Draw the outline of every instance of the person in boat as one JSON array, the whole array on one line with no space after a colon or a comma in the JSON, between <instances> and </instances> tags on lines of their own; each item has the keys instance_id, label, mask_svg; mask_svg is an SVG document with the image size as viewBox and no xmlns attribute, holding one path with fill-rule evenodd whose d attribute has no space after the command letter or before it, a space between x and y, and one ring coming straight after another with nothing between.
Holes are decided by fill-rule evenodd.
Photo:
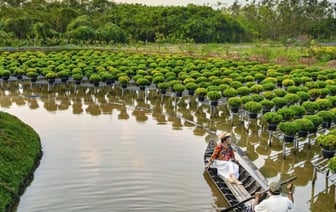
<instances>
[{"instance_id":1,"label":"person in boat","mask_svg":"<svg viewBox=\"0 0 336 212\"><path fill-rule=\"evenodd\" d=\"M224 132L219 135L219 141L214 150L212 155L211 155L209 163L209 167L217 168L217 174L227 179L230 183L241 184L243 183L237 179L239 179L239 167L238 162L235 157L235 154L231 145L231 134L227 132Z\"/></svg>"},{"instance_id":2,"label":"person in boat","mask_svg":"<svg viewBox=\"0 0 336 212\"><path fill-rule=\"evenodd\" d=\"M291 209L292 209L294 205L294 201L292 189L293 185L291 182L287 183L288 195L287 197L281 195L281 187L280 183L275 182L271 182L269 185L269 190L268 192L269 196L267 199L260 201L261 196L261 192L256 192L254 203L254 211L257 212L286 212Z\"/></svg>"}]
</instances>

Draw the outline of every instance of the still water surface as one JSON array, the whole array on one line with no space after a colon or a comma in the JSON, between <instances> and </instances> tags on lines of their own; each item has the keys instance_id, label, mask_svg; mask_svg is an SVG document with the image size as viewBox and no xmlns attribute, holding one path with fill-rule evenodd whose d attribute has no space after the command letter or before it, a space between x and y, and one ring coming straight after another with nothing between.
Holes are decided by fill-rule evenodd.
<instances>
[{"instance_id":1,"label":"still water surface","mask_svg":"<svg viewBox=\"0 0 336 212\"><path fill-rule=\"evenodd\" d=\"M272 148L267 145L268 133L260 126L260 120L253 120L247 124L238 117L232 117L224 107L219 106L215 109L198 103L195 98L183 97L178 100L169 96L161 96L154 91L146 92L130 90L122 90L116 86L95 89L83 87L76 88L62 85L55 85L49 93L45 85L33 85L32 89L27 82L16 84L12 82L12 86L4 85L0 92L0 109L16 116L34 128L40 135L44 153L40 165L35 173L33 181L24 194L17 208L17 212L60 211L215 211L215 207L222 207L226 204L203 174L203 155L208 139L215 138L200 126L201 125L218 134L221 130L229 130L237 136L239 144L268 180L278 180L293 174L297 176L295 194L295 211L334 211L335 186L330 186L319 173L315 186L311 185L312 167L310 160L318 153L318 147L314 144L311 150L303 150L295 155L291 154L284 160L281 156L281 143L273 138Z\"/></svg>"}]
</instances>

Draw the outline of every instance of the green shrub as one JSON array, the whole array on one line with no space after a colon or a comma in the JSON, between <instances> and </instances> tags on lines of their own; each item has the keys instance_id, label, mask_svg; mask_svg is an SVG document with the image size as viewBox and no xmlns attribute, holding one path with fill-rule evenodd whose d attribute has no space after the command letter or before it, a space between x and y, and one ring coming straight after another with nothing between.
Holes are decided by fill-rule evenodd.
<instances>
[{"instance_id":1,"label":"green shrub","mask_svg":"<svg viewBox=\"0 0 336 212\"><path fill-rule=\"evenodd\" d=\"M257 113L261 111L262 107L262 105L258 102L252 101L250 101L244 104L245 111L246 109L249 112L253 113Z\"/></svg>"},{"instance_id":2,"label":"green shrub","mask_svg":"<svg viewBox=\"0 0 336 212\"><path fill-rule=\"evenodd\" d=\"M336 156L335 156L331 158L330 158L328 162L328 166L329 170L333 173L336 173Z\"/></svg>"},{"instance_id":3,"label":"green shrub","mask_svg":"<svg viewBox=\"0 0 336 212\"><path fill-rule=\"evenodd\" d=\"M300 128L299 124L293 121L285 121L287 122L283 122L279 124L279 128L283 133L287 135L294 136L300 129Z\"/></svg>"},{"instance_id":4,"label":"green shrub","mask_svg":"<svg viewBox=\"0 0 336 212\"><path fill-rule=\"evenodd\" d=\"M331 134L327 134L325 135L319 135L316 139L317 143L323 147L324 148L330 150L335 150L336 148L336 135Z\"/></svg>"},{"instance_id":5,"label":"green shrub","mask_svg":"<svg viewBox=\"0 0 336 212\"><path fill-rule=\"evenodd\" d=\"M220 91L208 91L207 94L208 99L214 101L220 99L222 96Z\"/></svg>"},{"instance_id":6,"label":"green shrub","mask_svg":"<svg viewBox=\"0 0 336 212\"><path fill-rule=\"evenodd\" d=\"M232 97L228 99L228 105L232 107L240 107L243 103L242 99L239 97Z\"/></svg>"},{"instance_id":7,"label":"green shrub","mask_svg":"<svg viewBox=\"0 0 336 212\"><path fill-rule=\"evenodd\" d=\"M280 123L283 119L282 115L275 112L268 112L263 115L263 120L267 122L269 124L276 124Z\"/></svg>"}]
</instances>

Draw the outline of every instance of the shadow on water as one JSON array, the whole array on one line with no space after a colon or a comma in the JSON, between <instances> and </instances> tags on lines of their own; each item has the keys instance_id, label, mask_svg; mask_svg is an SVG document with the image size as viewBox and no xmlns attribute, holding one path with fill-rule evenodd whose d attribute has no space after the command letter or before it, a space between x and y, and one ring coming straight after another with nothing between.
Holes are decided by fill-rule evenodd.
<instances>
[{"instance_id":1,"label":"shadow on water","mask_svg":"<svg viewBox=\"0 0 336 212\"><path fill-rule=\"evenodd\" d=\"M9 108L14 104L18 106L26 106L33 110L43 107L46 111L54 113L63 110L70 110L76 115L85 113L94 116L116 113L119 120L126 120L134 117L136 121L141 123L145 122L150 118L155 119L158 125L171 125L173 130L182 130L184 126L193 127L193 135L203 136L225 130L233 133L237 139L237 143L268 180L279 180L287 178L292 174L298 177L295 183L298 196L301 200L295 206L298 211L325 211L334 208L335 192L335 186L329 184L326 188L319 183L312 185L313 167L310 161L320 153L319 146L313 142L310 148L306 144L302 149L296 150L290 149L292 147L289 143L289 152L284 160L282 149L283 145L281 140L275 136L270 135L261 122L261 117L250 119L242 113L232 114L228 111L225 100L215 107L211 106L206 102L199 102L195 96L184 95L180 97L175 97L172 92L161 96L156 89L152 88L141 91L131 87L125 89L113 84L105 87L80 86L56 84L50 88L43 84L33 84L31 87L30 82L21 81L18 86L13 82L9 82L0 89L0 107ZM216 207L225 207L224 200L205 176L205 180L209 185L214 197ZM323 177L317 179L324 181Z\"/></svg>"}]
</instances>

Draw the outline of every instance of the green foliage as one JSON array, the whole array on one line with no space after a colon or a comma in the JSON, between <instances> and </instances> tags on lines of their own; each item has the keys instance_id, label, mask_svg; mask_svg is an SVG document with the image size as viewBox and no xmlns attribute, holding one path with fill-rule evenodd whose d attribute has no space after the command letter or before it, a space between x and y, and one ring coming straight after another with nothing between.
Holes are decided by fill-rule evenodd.
<instances>
[{"instance_id":1,"label":"green foliage","mask_svg":"<svg viewBox=\"0 0 336 212\"><path fill-rule=\"evenodd\" d=\"M198 96L205 96L207 93L208 92L206 88L204 88L200 87L196 89L195 92Z\"/></svg>"},{"instance_id":2,"label":"green foliage","mask_svg":"<svg viewBox=\"0 0 336 212\"><path fill-rule=\"evenodd\" d=\"M302 118L305 118L311 120L313 123L315 128L317 128L323 121L322 117L321 117L317 115L306 115Z\"/></svg>"},{"instance_id":3,"label":"green foliage","mask_svg":"<svg viewBox=\"0 0 336 212\"><path fill-rule=\"evenodd\" d=\"M228 105L232 107L240 107L243 103L242 99L239 97L232 97L228 99Z\"/></svg>"},{"instance_id":4,"label":"green foliage","mask_svg":"<svg viewBox=\"0 0 336 212\"><path fill-rule=\"evenodd\" d=\"M183 92L185 90L185 86L181 84L174 84L173 86L173 90L176 92Z\"/></svg>"},{"instance_id":5,"label":"green foliage","mask_svg":"<svg viewBox=\"0 0 336 212\"><path fill-rule=\"evenodd\" d=\"M142 77L142 78L137 79L135 83L137 84L135 85L142 86L146 86L150 85L150 81L145 78Z\"/></svg>"},{"instance_id":6,"label":"green foliage","mask_svg":"<svg viewBox=\"0 0 336 212\"><path fill-rule=\"evenodd\" d=\"M260 101L260 103L264 109L272 109L275 105L273 101L266 99L262 99L264 100Z\"/></svg>"},{"instance_id":7,"label":"green foliage","mask_svg":"<svg viewBox=\"0 0 336 212\"><path fill-rule=\"evenodd\" d=\"M293 119L293 118L295 114L294 110L293 110L289 108L282 108L278 110L277 113L282 115L282 116L285 121L289 121L289 120Z\"/></svg>"},{"instance_id":8,"label":"green foliage","mask_svg":"<svg viewBox=\"0 0 336 212\"><path fill-rule=\"evenodd\" d=\"M169 84L165 82L162 82L158 83L157 87L160 89L168 89L169 88Z\"/></svg>"},{"instance_id":9,"label":"green foliage","mask_svg":"<svg viewBox=\"0 0 336 212\"><path fill-rule=\"evenodd\" d=\"M118 78L118 82L121 84L128 84L130 80L131 79L127 76L121 76Z\"/></svg>"},{"instance_id":10,"label":"green foliage","mask_svg":"<svg viewBox=\"0 0 336 212\"><path fill-rule=\"evenodd\" d=\"M223 93L223 96L226 97L232 97L237 96L238 93L236 89L231 87L228 87L230 88L225 89Z\"/></svg>"},{"instance_id":11,"label":"green foliage","mask_svg":"<svg viewBox=\"0 0 336 212\"><path fill-rule=\"evenodd\" d=\"M1 178L0 187L0 211L5 211L5 207L10 204L12 204L16 197L21 195L23 191L20 187L23 185L24 181L29 179L42 155L40 139L37 133L29 126L22 122L16 117L0 111L0 121L1 123L0 128L1 132L0 147L0 180Z\"/></svg>"},{"instance_id":12,"label":"green foliage","mask_svg":"<svg viewBox=\"0 0 336 212\"><path fill-rule=\"evenodd\" d=\"M284 134L288 135L293 136L300 130L300 126L297 122L293 121L285 121L287 122L282 122L279 124L279 128Z\"/></svg>"},{"instance_id":13,"label":"green foliage","mask_svg":"<svg viewBox=\"0 0 336 212\"><path fill-rule=\"evenodd\" d=\"M328 165L327 165L329 169L332 173L336 173L336 156L335 156L331 158L330 158L328 162Z\"/></svg>"},{"instance_id":14,"label":"green foliage","mask_svg":"<svg viewBox=\"0 0 336 212\"><path fill-rule=\"evenodd\" d=\"M304 107L301 105L293 105L289 106L289 110L290 108L293 112L294 110L294 116L301 116L305 115L306 111Z\"/></svg>"},{"instance_id":15,"label":"green foliage","mask_svg":"<svg viewBox=\"0 0 336 212\"><path fill-rule=\"evenodd\" d=\"M334 120L335 120L336 117L335 114L330 111L323 110L323 111L316 112L318 113L316 115L320 116L323 120L323 121L330 122Z\"/></svg>"},{"instance_id":16,"label":"green foliage","mask_svg":"<svg viewBox=\"0 0 336 212\"><path fill-rule=\"evenodd\" d=\"M190 82L185 85L185 86L187 90L194 91L198 88L198 84L197 84L194 82Z\"/></svg>"},{"instance_id":17,"label":"green foliage","mask_svg":"<svg viewBox=\"0 0 336 212\"><path fill-rule=\"evenodd\" d=\"M261 111L262 107L262 105L258 102L252 101L250 101L244 104L245 111L246 109L248 112L257 113Z\"/></svg>"},{"instance_id":18,"label":"green foliage","mask_svg":"<svg viewBox=\"0 0 336 212\"><path fill-rule=\"evenodd\" d=\"M280 123L283 119L282 115L275 112L268 112L263 115L263 120L264 120L269 124L276 124Z\"/></svg>"},{"instance_id":19,"label":"green foliage","mask_svg":"<svg viewBox=\"0 0 336 212\"><path fill-rule=\"evenodd\" d=\"M300 130L303 131L310 131L314 129L314 123L310 120L306 118L302 118L294 120L300 127Z\"/></svg>"},{"instance_id":20,"label":"green foliage","mask_svg":"<svg viewBox=\"0 0 336 212\"><path fill-rule=\"evenodd\" d=\"M324 135L319 135L316 139L317 143L323 147L324 148L330 150L335 150L336 148L336 135L330 134L326 134Z\"/></svg>"},{"instance_id":21,"label":"green foliage","mask_svg":"<svg viewBox=\"0 0 336 212\"><path fill-rule=\"evenodd\" d=\"M98 83L103 80L102 79L102 78L99 74L95 73L91 75L90 74L89 81L92 83Z\"/></svg>"},{"instance_id":22,"label":"green foliage","mask_svg":"<svg viewBox=\"0 0 336 212\"><path fill-rule=\"evenodd\" d=\"M208 91L207 94L208 99L211 100L217 100L221 98L222 96L220 91Z\"/></svg>"}]
</instances>

